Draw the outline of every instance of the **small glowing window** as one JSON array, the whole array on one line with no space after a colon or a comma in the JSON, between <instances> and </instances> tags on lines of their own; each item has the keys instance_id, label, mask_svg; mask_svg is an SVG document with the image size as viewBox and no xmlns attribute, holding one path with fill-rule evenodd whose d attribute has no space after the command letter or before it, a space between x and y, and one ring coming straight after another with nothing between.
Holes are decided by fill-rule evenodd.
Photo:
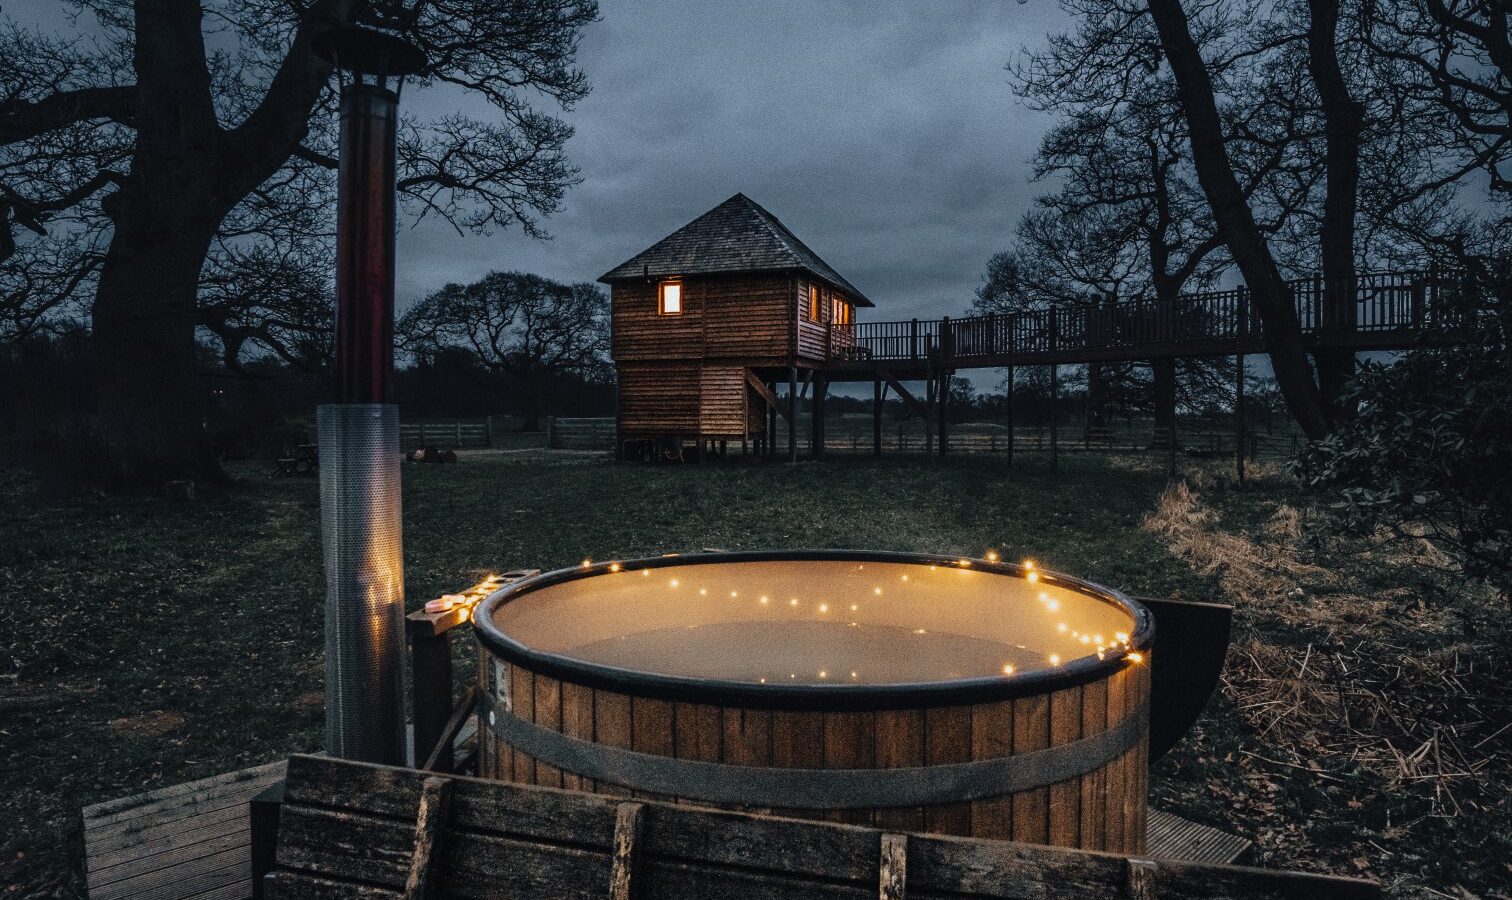
<instances>
[{"instance_id":1,"label":"small glowing window","mask_svg":"<svg viewBox=\"0 0 1512 900\"><path fill-rule=\"evenodd\" d=\"M810 321L818 322L821 318L820 293L818 286L811 284L808 289L808 317Z\"/></svg>"},{"instance_id":2,"label":"small glowing window","mask_svg":"<svg viewBox=\"0 0 1512 900\"><path fill-rule=\"evenodd\" d=\"M681 284L677 282L664 282L660 284L659 305L659 315L679 315L683 310L681 298Z\"/></svg>"},{"instance_id":3,"label":"small glowing window","mask_svg":"<svg viewBox=\"0 0 1512 900\"><path fill-rule=\"evenodd\" d=\"M852 323L852 308L850 304L836 297L833 304L832 321L837 324L847 325Z\"/></svg>"}]
</instances>

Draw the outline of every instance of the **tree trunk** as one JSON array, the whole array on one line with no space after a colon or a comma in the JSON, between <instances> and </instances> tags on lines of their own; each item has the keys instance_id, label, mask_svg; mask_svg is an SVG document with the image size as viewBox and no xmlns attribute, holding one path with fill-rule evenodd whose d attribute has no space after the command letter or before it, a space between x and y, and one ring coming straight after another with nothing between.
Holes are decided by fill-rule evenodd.
<instances>
[{"instance_id":1,"label":"tree trunk","mask_svg":"<svg viewBox=\"0 0 1512 900\"><path fill-rule=\"evenodd\" d=\"M114 224L111 243L99 277L92 323L99 350L99 436L104 445L103 468L83 474L104 479L115 489L154 488L172 479L220 479L224 476L206 444L202 428L203 395L196 381L196 302L199 274L217 227L233 202L217 182L221 148L201 30L202 13L197 0L137 0L134 66L138 81L135 143L129 179L104 205Z\"/></svg>"},{"instance_id":2,"label":"tree trunk","mask_svg":"<svg viewBox=\"0 0 1512 900\"><path fill-rule=\"evenodd\" d=\"M124 198L123 208L100 276L93 313L93 330L99 341L99 429L105 468L98 472L112 489L151 489L173 479L220 480L223 475L205 440L202 427L203 392L196 379L196 298L199 273L215 229L215 221L193 223L168 215L161 198L150 204L134 204Z\"/></svg>"},{"instance_id":3,"label":"tree trunk","mask_svg":"<svg viewBox=\"0 0 1512 900\"><path fill-rule=\"evenodd\" d=\"M1361 134L1364 126L1364 107L1352 97L1338 60L1337 37L1340 0L1309 0L1310 19L1308 33L1309 71L1317 89L1326 126L1326 182L1320 233L1320 244L1324 290L1322 325L1327 332L1350 333L1355 327L1356 270L1354 257ZM1335 418L1346 414L1341 397L1343 387L1354 374L1355 358L1353 350L1336 348L1317 351L1314 355L1322 397Z\"/></svg>"},{"instance_id":4,"label":"tree trunk","mask_svg":"<svg viewBox=\"0 0 1512 900\"><path fill-rule=\"evenodd\" d=\"M1190 31L1180 0L1147 0L1164 51L1174 75L1187 124L1195 169L1206 197L1259 313L1277 384L1295 420L1310 438L1321 438L1330 430L1330 419L1311 370L1292 297L1234 173L1228 154L1211 80Z\"/></svg>"}]
</instances>

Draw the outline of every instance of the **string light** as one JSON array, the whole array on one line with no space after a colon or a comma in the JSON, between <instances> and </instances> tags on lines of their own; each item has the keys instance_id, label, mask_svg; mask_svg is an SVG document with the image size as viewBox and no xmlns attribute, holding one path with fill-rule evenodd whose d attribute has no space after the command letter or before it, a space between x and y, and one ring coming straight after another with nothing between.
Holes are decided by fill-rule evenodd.
<instances>
[{"instance_id":1,"label":"string light","mask_svg":"<svg viewBox=\"0 0 1512 900\"><path fill-rule=\"evenodd\" d=\"M592 563L591 559L586 558L582 560L581 567L585 569L591 567Z\"/></svg>"},{"instance_id":2,"label":"string light","mask_svg":"<svg viewBox=\"0 0 1512 900\"><path fill-rule=\"evenodd\" d=\"M880 596L882 593L882 588L877 586L874 590L874 595Z\"/></svg>"},{"instance_id":3,"label":"string light","mask_svg":"<svg viewBox=\"0 0 1512 900\"><path fill-rule=\"evenodd\" d=\"M759 598L759 602L763 605L767 605L769 602L769 597L764 595Z\"/></svg>"},{"instance_id":4,"label":"string light","mask_svg":"<svg viewBox=\"0 0 1512 900\"><path fill-rule=\"evenodd\" d=\"M1143 654L1138 652L1131 652L1126 655L1126 659L1133 663L1141 663L1144 659Z\"/></svg>"},{"instance_id":5,"label":"string light","mask_svg":"<svg viewBox=\"0 0 1512 900\"><path fill-rule=\"evenodd\" d=\"M669 584L671 588L677 588L679 585L679 580L674 578L670 580Z\"/></svg>"},{"instance_id":6,"label":"string light","mask_svg":"<svg viewBox=\"0 0 1512 900\"><path fill-rule=\"evenodd\" d=\"M800 604L797 598L791 598L789 604L792 607L796 607Z\"/></svg>"},{"instance_id":7,"label":"string light","mask_svg":"<svg viewBox=\"0 0 1512 900\"><path fill-rule=\"evenodd\" d=\"M819 613L827 613L829 610L829 606L825 603L821 603L819 606Z\"/></svg>"},{"instance_id":8,"label":"string light","mask_svg":"<svg viewBox=\"0 0 1512 900\"><path fill-rule=\"evenodd\" d=\"M649 576L650 574L650 570L648 569L642 569L640 573L644 576Z\"/></svg>"},{"instance_id":9,"label":"string light","mask_svg":"<svg viewBox=\"0 0 1512 900\"><path fill-rule=\"evenodd\" d=\"M615 562L610 564L609 571L616 573L620 571L621 567L619 563Z\"/></svg>"},{"instance_id":10,"label":"string light","mask_svg":"<svg viewBox=\"0 0 1512 900\"><path fill-rule=\"evenodd\" d=\"M1002 671L1004 675L1013 675L1015 672L1015 667L1010 664L1006 664L1002 667Z\"/></svg>"},{"instance_id":11,"label":"string light","mask_svg":"<svg viewBox=\"0 0 1512 900\"><path fill-rule=\"evenodd\" d=\"M1051 654L1048 659L1051 665L1056 666L1060 665L1060 657L1055 654Z\"/></svg>"},{"instance_id":12,"label":"string light","mask_svg":"<svg viewBox=\"0 0 1512 900\"><path fill-rule=\"evenodd\" d=\"M1000 554L995 550L990 549L985 553L985 557L988 561L996 563L1000 560Z\"/></svg>"},{"instance_id":13,"label":"string light","mask_svg":"<svg viewBox=\"0 0 1512 900\"><path fill-rule=\"evenodd\" d=\"M851 611L856 611L859 609L859 605L853 603L850 607Z\"/></svg>"}]
</instances>

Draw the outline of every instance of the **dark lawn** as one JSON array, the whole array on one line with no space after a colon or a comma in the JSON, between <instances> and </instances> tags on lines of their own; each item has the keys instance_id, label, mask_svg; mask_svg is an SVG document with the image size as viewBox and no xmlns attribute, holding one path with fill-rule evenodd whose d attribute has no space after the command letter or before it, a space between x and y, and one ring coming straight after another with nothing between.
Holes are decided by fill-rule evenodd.
<instances>
[{"instance_id":1,"label":"dark lawn","mask_svg":"<svg viewBox=\"0 0 1512 900\"><path fill-rule=\"evenodd\" d=\"M183 504L153 499L49 500L15 470L0 474L0 781L11 820L0 833L0 882L19 895L82 896L80 806L319 748L322 728L321 677L322 584L316 482L268 479L250 470L236 491ZM1000 459L844 459L822 464L691 467L620 466L583 453L475 452L456 466L405 467L405 550L411 603L463 586L489 571L702 548L845 547L1022 556L1132 592L1207 599L1226 591L1223 580L1172 557L1167 538L1140 527L1165 487L1159 461L1089 456L1064 459L1057 478L1031 457L1009 472ZM1316 773L1272 766L1270 789L1255 787L1244 748L1275 760L1292 758L1265 744L1228 697L1215 703L1201 737L1161 765L1155 788L1169 810L1260 839L1271 864L1321 868L1491 891L1509 875L1505 863L1484 855L1507 849L1506 797L1434 826L1386 834L1378 821L1397 804L1376 781L1358 782L1367 802L1333 795ZM1224 511L1241 523L1264 520L1289 490L1276 485L1244 492L1220 491ZM1251 617L1246 632L1282 646L1299 642L1303 626ZM1478 829L1462 849L1453 834ZM1388 842L1389 854L1370 848L1370 840ZM1370 856L1369 871L1349 861Z\"/></svg>"}]
</instances>

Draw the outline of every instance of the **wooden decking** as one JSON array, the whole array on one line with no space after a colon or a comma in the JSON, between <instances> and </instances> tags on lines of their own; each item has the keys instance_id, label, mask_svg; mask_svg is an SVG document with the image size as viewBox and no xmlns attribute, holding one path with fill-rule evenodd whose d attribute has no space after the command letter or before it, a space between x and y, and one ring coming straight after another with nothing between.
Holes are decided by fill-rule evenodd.
<instances>
[{"instance_id":1,"label":"wooden decking","mask_svg":"<svg viewBox=\"0 0 1512 900\"><path fill-rule=\"evenodd\" d=\"M251 897L249 803L256 794L283 777L287 763L279 762L86 807L83 811L88 889L91 900L246 900ZM1151 808L1147 856L1160 859L1216 863L1240 862L1252 847L1250 841Z\"/></svg>"},{"instance_id":2,"label":"wooden decking","mask_svg":"<svg viewBox=\"0 0 1512 900\"><path fill-rule=\"evenodd\" d=\"M249 804L254 796L283 777L287 764L282 761L86 807L83 811L88 895L94 900L190 900L242 900L252 897Z\"/></svg>"}]
</instances>

